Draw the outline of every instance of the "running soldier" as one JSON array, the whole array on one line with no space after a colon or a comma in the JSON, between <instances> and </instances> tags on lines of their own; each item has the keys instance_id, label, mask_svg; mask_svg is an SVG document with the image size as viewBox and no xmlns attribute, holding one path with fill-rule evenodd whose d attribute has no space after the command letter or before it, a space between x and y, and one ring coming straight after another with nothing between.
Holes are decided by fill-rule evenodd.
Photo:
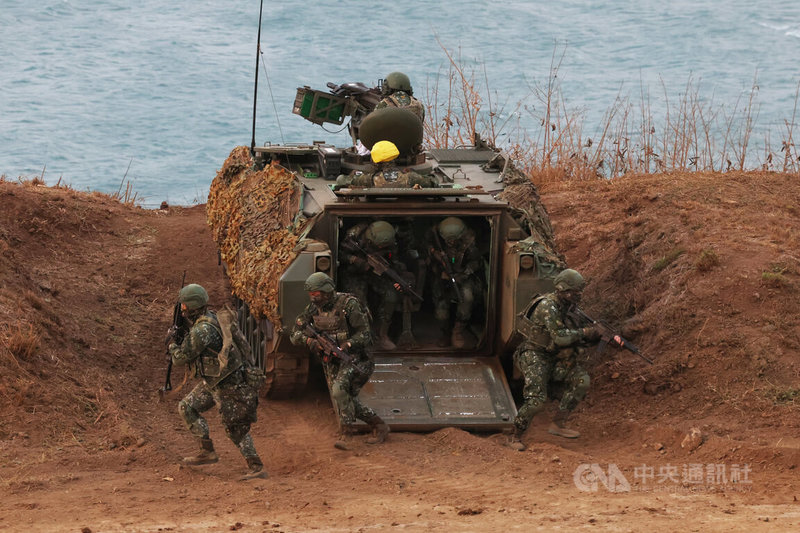
<instances>
[{"instance_id":1,"label":"running soldier","mask_svg":"<svg viewBox=\"0 0 800 533\"><path fill-rule=\"evenodd\" d=\"M351 294L336 292L333 280L326 274L318 272L308 276L304 286L311 301L296 319L290 338L293 345L306 346L311 353L321 357L324 372L339 419L339 436L334 445L338 449L347 450L353 426L357 419L366 422L372 431L372 436L366 440L368 444L383 443L391 429L374 411L360 402L358 396L361 389L368 380L374 369L374 363L368 351L372 341L369 316L357 298Z\"/></svg>"},{"instance_id":2,"label":"running soldier","mask_svg":"<svg viewBox=\"0 0 800 533\"><path fill-rule=\"evenodd\" d=\"M245 359L251 357L247 343L234 321L224 326L228 328L225 332L215 312L207 308L208 295L205 289L197 284L190 284L181 289L179 296L183 318L191 327L181 340L178 332L171 329L168 335L169 354L174 365L190 365L202 380L179 404L179 412L187 427L196 439L201 450L198 455L184 458L183 463L189 465L200 465L216 463L219 459L209 435L209 426L202 414L217 404L226 434L237 447L247 462L248 472L240 479L263 478L267 477L263 464L255 449L250 430L251 424L257 420L258 390L249 382Z\"/></svg>"}]
</instances>

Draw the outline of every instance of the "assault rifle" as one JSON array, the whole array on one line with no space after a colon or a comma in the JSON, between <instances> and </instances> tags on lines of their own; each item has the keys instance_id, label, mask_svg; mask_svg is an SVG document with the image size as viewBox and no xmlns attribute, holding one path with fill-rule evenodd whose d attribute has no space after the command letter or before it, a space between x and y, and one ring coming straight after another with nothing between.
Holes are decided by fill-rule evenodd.
<instances>
[{"instance_id":1,"label":"assault rifle","mask_svg":"<svg viewBox=\"0 0 800 533\"><path fill-rule=\"evenodd\" d=\"M437 254L440 261L455 293L458 303L463 303L463 298L455 277L452 264L448 261L436 227L433 231Z\"/></svg>"},{"instance_id":2,"label":"assault rifle","mask_svg":"<svg viewBox=\"0 0 800 533\"><path fill-rule=\"evenodd\" d=\"M328 362L331 356L337 358L343 363L348 363L353 360L353 356L339 346L338 342L326 333L317 329L311 324L307 324L304 328L304 333L318 342L321 346L323 361Z\"/></svg>"},{"instance_id":3,"label":"assault rifle","mask_svg":"<svg viewBox=\"0 0 800 533\"><path fill-rule=\"evenodd\" d=\"M400 286L403 293L407 294L419 302L423 301L422 296L414 290L412 284L396 271L385 258L376 253L369 253L354 239L348 239L342 242L342 247L351 251L356 252L364 256L369 266L377 275L386 277L394 283Z\"/></svg>"},{"instance_id":4,"label":"assault rifle","mask_svg":"<svg viewBox=\"0 0 800 533\"><path fill-rule=\"evenodd\" d=\"M181 305L180 299L175 304L173 310L173 318L172 325L169 329L165 339L166 353L168 361L165 384L163 388L159 391L162 395L166 392L172 390L171 380L172 360L169 350L169 345L174 342L181 344L186 333L183 321ZM185 283L186 271L184 270L181 285L181 289Z\"/></svg>"},{"instance_id":5,"label":"assault rifle","mask_svg":"<svg viewBox=\"0 0 800 533\"><path fill-rule=\"evenodd\" d=\"M597 352L601 354L609 343L619 348L627 350L635 354L651 365L655 362L641 353L637 347L617 333L608 325L602 321L594 319L588 315L576 306L572 306L569 313L573 315L576 319L593 324L600 335L601 339L597 347Z\"/></svg>"}]
</instances>

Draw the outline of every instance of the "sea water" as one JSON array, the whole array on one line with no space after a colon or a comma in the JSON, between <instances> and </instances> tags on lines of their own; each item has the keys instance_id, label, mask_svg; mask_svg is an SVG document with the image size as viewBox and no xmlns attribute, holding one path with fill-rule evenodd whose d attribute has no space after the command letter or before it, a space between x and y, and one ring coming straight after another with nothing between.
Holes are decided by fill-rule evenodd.
<instances>
[{"instance_id":1,"label":"sea water","mask_svg":"<svg viewBox=\"0 0 800 533\"><path fill-rule=\"evenodd\" d=\"M603 126L604 114L620 95L649 94L653 115L667 111L665 100L679 101L688 81L704 97L732 109L755 94L755 132L779 135L793 115L800 73L800 3L757 0L525 1L449 1L364 2L356 0L301 2L264 1L255 138L258 144L321 140L342 145L350 139L340 128L315 126L290 112L297 87L325 88L325 84L360 81L372 86L393 70L407 73L421 99L446 78L449 65L446 50L487 84L496 106L515 117L522 126L535 125L536 89L546 83L555 64L565 103L582 114L587 135ZM204 202L211 180L233 147L251 144L259 0L232 2L217 0L40 0L0 0L0 173L11 179L43 175L46 182L113 193L130 184L144 206Z\"/></svg>"}]
</instances>

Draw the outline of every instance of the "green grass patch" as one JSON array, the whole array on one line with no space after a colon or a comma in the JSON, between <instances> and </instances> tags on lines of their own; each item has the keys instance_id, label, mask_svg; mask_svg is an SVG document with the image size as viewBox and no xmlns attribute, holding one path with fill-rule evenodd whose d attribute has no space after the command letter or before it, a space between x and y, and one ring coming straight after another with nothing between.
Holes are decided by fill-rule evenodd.
<instances>
[{"instance_id":1,"label":"green grass patch","mask_svg":"<svg viewBox=\"0 0 800 533\"><path fill-rule=\"evenodd\" d=\"M715 251L710 249L706 249L701 252L698 258L695 263L695 267L696 267L698 271L705 272L709 271L720 264L719 258Z\"/></svg>"},{"instance_id":2,"label":"green grass patch","mask_svg":"<svg viewBox=\"0 0 800 533\"><path fill-rule=\"evenodd\" d=\"M660 271L664 269L675 261L675 260L686 252L683 248L675 248L661 258L653 265L652 270L656 272Z\"/></svg>"}]
</instances>

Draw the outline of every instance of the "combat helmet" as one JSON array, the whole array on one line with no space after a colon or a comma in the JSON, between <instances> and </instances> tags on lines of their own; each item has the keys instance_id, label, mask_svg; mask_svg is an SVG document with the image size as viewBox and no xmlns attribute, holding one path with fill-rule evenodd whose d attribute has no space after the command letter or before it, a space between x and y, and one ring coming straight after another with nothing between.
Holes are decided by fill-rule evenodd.
<instances>
[{"instance_id":1,"label":"combat helmet","mask_svg":"<svg viewBox=\"0 0 800 533\"><path fill-rule=\"evenodd\" d=\"M438 226L438 230L441 237L446 241L454 241L461 237L466 229L464 222L459 217L447 217L440 222Z\"/></svg>"},{"instance_id":2,"label":"combat helmet","mask_svg":"<svg viewBox=\"0 0 800 533\"><path fill-rule=\"evenodd\" d=\"M381 248L395 244L395 230L393 226L387 222L379 220L374 222L369 225L365 233L365 236L368 241L374 245Z\"/></svg>"},{"instance_id":3,"label":"combat helmet","mask_svg":"<svg viewBox=\"0 0 800 533\"><path fill-rule=\"evenodd\" d=\"M556 276L554 280L554 286L557 291L566 291L570 290L579 292L583 290L586 284L582 275L575 270L571 269L565 269Z\"/></svg>"},{"instance_id":4,"label":"combat helmet","mask_svg":"<svg viewBox=\"0 0 800 533\"><path fill-rule=\"evenodd\" d=\"M395 159L399 156L399 151L396 145L390 141L386 140L382 140L374 144L371 150L371 158L373 162L378 163L391 161Z\"/></svg>"},{"instance_id":5,"label":"combat helmet","mask_svg":"<svg viewBox=\"0 0 800 533\"><path fill-rule=\"evenodd\" d=\"M309 292L318 291L329 293L335 291L335 284L331 277L322 272L315 272L306 279L304 286L304 290Z\"/></svg>"},{"instance_id":6,"label":"combat helmet","mask_svg":"<svg viewBox=\"0 0 800 533\"><path fill-rule=\"evenodd\" d=\"M186 306L186 309L191 311L199 309L206 306L209 298L206 290L200 284L189 284L181 289L179 293L179 301Z\"/></svg>"},{"instance_id":7,"label":"combat helmet","mask_svg":"<svg viewBox=\"0 0 800 533\"><path fill-rule=\"evenodd\" d=\"M389 93L396 91L403 91L409 94L412 94L412 88L409 77L404 73L395 71L387 75L384 81L384 92Z\"/></svg>"}]
</instances>

